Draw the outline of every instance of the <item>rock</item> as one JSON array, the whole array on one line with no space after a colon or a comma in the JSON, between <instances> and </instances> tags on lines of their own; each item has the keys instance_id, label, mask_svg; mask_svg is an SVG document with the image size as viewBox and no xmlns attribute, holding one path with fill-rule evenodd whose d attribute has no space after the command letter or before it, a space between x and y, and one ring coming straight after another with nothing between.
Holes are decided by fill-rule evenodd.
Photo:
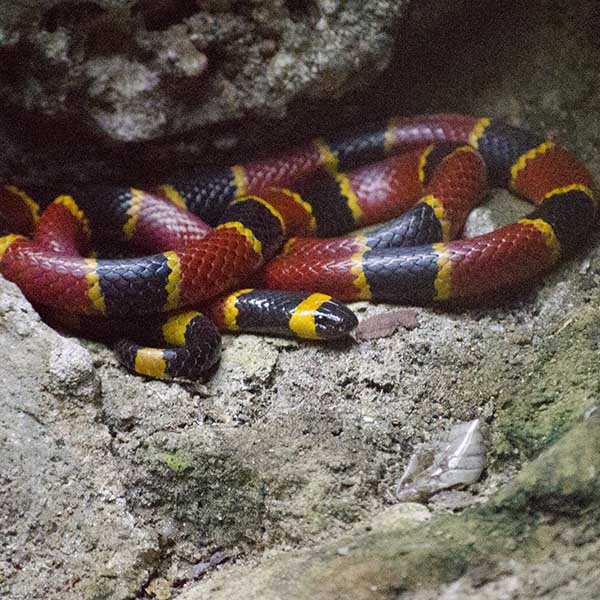
<instances>
[{"instance_id":1,"label":"rock","mask_svg":"<svg viewBox=\"0 0 600 600\"><path fill-rule=\"evenodd\" d=\"M111 598L125 598L142 585L156 564L159 554L152 530L136 528L124 501L125 488L119 474L120 468L111 453L112 436L98 418L98 408L92 402L97 391L89 355L77 342L66 340L44 325L14 285L0 279L0 414L0 526L4 535L0 553L0 596L8 598L92 597L101 594Z\"/></svg>"},{"instance_id":2,"label":"rock","mask_svg":"<svg viewBox=\"0 0 600 600\"><path fill-rule=\"evenodd\" d=\"M574 546L563 547L558 559L549 558L548 545L566 525L524 518L524 511L535 511L540 501L562 501L567 503L571 517L578 515L577 522L586 521L585 513L598 502L600 491L595 475L600 457L597 444L600 419L594 415L573 428L557 445L546 451L520 474L515 481L505 487L488 506L453 517L440 515L424 518L416 505L408 505L403 518L384 518L385 512L364 531L357 528L340 540L329 542L298 556L280 556L266 561L259 570L239 568L235 573L225 572L183 594L182 600L221 600L242 595L250 600L273 600L284 597L296 600L347 598L366 600L379 590L381 599L397 597L397 589L407 593L401 597L422 599L475 597L482 600L499 598L498 593L510 593L512 598L531 598L535 592L554 598L575 598L595 592L600 579L593 559L600 544L597 539L591 540L582 554ZM575 590L571 583L575 577L579 583ZM527 552L519 551L526 544Z\"/></svg>"},{"instance_id":3,"label":"rock","mask_svg":"<svg viewBox=\"0 0 600 600\"><path fill-rule=\"evenodd\" d=\"M540 457L526 466L494 501L499 510L506 509L514 511L527 510L563 514L578 514L589 507L600 495L600 436L600 407L588 412L584 420L576 425L560 440Z\"/></svg>"},{"instance_id":4,"label":"rock","mask_svg":"<svg viewBox=\"0 0 600 600\"><path fill-rule=\"evenodd\" d=\"M14 106L67 119L76 114L92 132L120 141L141 141L184 132L199 126L238 119L251 114L284 117L289 103L307 94L316 98L354 88L374 73L363 69L368 64L380 72L390 60L395 27L408 8L408 2L349 3L343 7L337 2L310 3L308 12L284 0L256 2L245 11L225 3L132 2L115 4L109 0L86 2L63 0L59 2L21 3L2 13L3 51L21 56L21 60L5 61L7 74L1 95ZM265 70L263 60L265 44L276 45L278 49ZM321 16L328 21L325 28L314 27Z\"/></svg>"},{"instance_id":5,"label":"rock","mask_svg":"<svg viewBox=\"0 0 600 600\"><path fill-rule=\"evenodd\" d=\"M308 135L306 118L299 106L321 113L335 99L366 86L389 65L401 22L406 30L427 31L432 24L431 14L458 14L461 2L448 5L436 1L437 9L411 18L410 1L338 2L310 0L303 4L284 0L258 0L247 6L229 2L205 2L82 0L47 0L14 3L0 14L0 98L10 107L0 132L9 138L1 171L4 177L19 178L20 183L64 189L74 183L145 181L171 176L174 170L216 161L211 139L222 135L239 140L239 148L265 151L267 146ZM323 114L324 124L344 116L337 108ZM319 126L317 120L311 127L316 136ZM182 135L188 136L185 144L179 143ZM166 157L156 161L156 152Z\"/></svg>"},{"instance_id":6,"label":"rock","mask_svg":"<svg viewBox=\"0 0 600 600\"><path fill-rule=\"evenodd\" d=\"M171 583L185 600L204 598L391 598L569 598L591 597L598 589L598 506L595 457L596 421L584 417L598 402L600 258L593 242L527 292L506 294L481 306L418 308L418 327L354 345L326 345L242 337L227 341L227 356L213 380L197 386L149 382L122 371L110 349L86 343L101 385L96 389L85 351L70 371L69 343L46 327L14 287L0 281L0 558L0 597L33 599L130 598L144 595L146 587L167 595ZM463 12L458 28L440 8L461 3L410 3L417 18L437 20L441 27L420 46L417 42L426 22L408 20L411 36L400 28L392 69L362 95L359 88L388 60L388 33L368 49L340 32L363 32L366 44L373 40L359 20L370 9L378 23L393 16L379 3L285 3L191 2L137 2L137 17L132 17L133 2L42 2L5 3L2 13L2 75L24 69L22 78L4 82L1 93L11 107L3 120L3 173L32 184L157 178L177 165L194 163L203 150L216 162L215 138L224 152L243 152L249 140L269 152L268 140L286 143L323 130L402 112L453 110L503 116L568 143L598 175L598 48L594 45L597 9L595 1L515 3L509 19L488 19L486 10ZM454 422L480 418L489 430L488 476L472 488L473 505L456 514L435 505L390 506L393 488L416 445ZM194 568L219 551L232 559L193 581ZM219 123L226 115L255 117L194 136L190 132L200 124ZM43 115L62 115L57 136ZM382 310L364 304L360 314L366 318ZM148 138L152 141L112 145L115 140ZM285 114L287 120L275 127L270 116ZM336 52L319 54L319 44L328 43ZM54 383L51 370L69 375ZM25 104L38 113L24 120ZM164 140L164 132L187 134ZM339 84L352 95L340 98ZM399 15L408 4L394 3Z\"/></svg>"},{"instance_id":7,"label":"rock","mask_svg":"<svg viewBox=\"0 0 600 600\"><path fill-rule=\"evenodd\" d=\"M508 192L504 190L498 190L489 201L482 206L476 207L470 214L467 220L464 233L466 237L472 237L486 233L522 218L531 208L529 204L513 196Z\"/></svg>"},{"instance_id":8,"label":"rock","mask_svg":"<svg viewBox=\"0 0 600 600\"><path fill-rule=\"evenodd\" d=\"M67 400L75 400L79 402L94 402L98 400L101 392L101 383L93 362L92 354L87 350L76 340L62 337L54 345L49 358L49 367L50 381L49 388L56 397Z\"/></svg>"},{"instance_id":9,"label":"rock","mask_svg":"<svg viewBox=\"0 0 600 600\"><path fill-rule=\"evenodd\" d=\"M405 471L396 487L396 497L401 501L425 500L439 491L454 487L468 485L478 481L486 465L486 451L481 431L481 424L478 418L469 422L456 423L447 431L437 435L431 443L421 445L411 457Z\"/></svg>"}]
</instances>

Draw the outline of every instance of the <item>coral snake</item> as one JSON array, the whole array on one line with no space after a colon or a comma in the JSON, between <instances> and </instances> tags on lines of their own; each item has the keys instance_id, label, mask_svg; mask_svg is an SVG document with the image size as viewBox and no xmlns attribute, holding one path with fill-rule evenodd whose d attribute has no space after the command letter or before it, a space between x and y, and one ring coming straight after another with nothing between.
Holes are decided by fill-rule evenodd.
<instances>
[{"instance_id":1,"label":"coral snake","mask_svg":"<svg viewBox=\"0 0 600 600\"><path fill-rule=\"evenodd\" d=\"M277 158L255 161L170 182L147 192L132 188L82 190L75 194L43 199L9 184L0 191L0 273L20 287L27 297L55 320L109 338L135 339L144 346L122 339L115 345L122 362L130 369L149 377L197 377L217 363L220 350L219 330L273 332L318 340L347 335L356 325L356 316L341 302L362 299L394 303L425 303L483 296L495 290L523 284L575 250L589 230L596 212L592 178L585 166L563 147L500 121L453 114L442 114L392 119L379 127L318 139ZM517 222L469 239L458 239L470 209L481 201L489 181L533 202L535 209ZM95 259L95 246L127 243L135 253L115 258ZM375 223L385 224L343 235Z\"/></svg>"}]
</instances>

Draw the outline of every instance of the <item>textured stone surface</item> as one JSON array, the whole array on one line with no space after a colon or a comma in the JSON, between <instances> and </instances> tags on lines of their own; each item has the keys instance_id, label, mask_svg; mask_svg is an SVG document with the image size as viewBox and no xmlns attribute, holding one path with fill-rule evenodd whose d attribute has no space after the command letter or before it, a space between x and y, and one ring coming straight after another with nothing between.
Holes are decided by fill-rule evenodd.
<instances>
[{"instance_id":1,"label":"textured stone surface","mask_svg":"<svg viewBox=\"0 0 600 600\"><path fill-rule=\"evenodd\" d=\"M399 17L405 14L408 2L299 2L280 0L242 2L111 1L113 0L21 2L2 14L1 26L6 75L3 94L12 104L57 117L79 115L86 126L115 140L138 141L186 131L200 125L235 119L252 114L284 117L289 102L300 97L339 97L388 65Z\"/></svg>"},{"instance_id":2,"label":"textured stone surface","mask_svg":"<svg viewBox=\"0 0 600 600\"><path fill-rule=\"evenodd\" d=\"M11 599L87 597L127 598L144 583L156 566L160 553L157 532L151 527L138 527L126 503L124 480L116 476L121 469L111 451L112 437L101 417L102 407L94 401L97 387L83 403L76 384L80 379L71 375L80 372L81 360L87 366L87 352L75 341L67 342L43 324L15 287L3 281L0 287L0 329L2 336L0 356L0 529L3 533L0 554L0 596ZM73 386L73 393L66 397L64 387L58 393L56 378ZM54 349L62 347L59 360ZM70 349L71 363L68 358L66 348Z\"/></svg>"},{"instance_id":3,"label":"textured stone surface","mask_svg":"<svg viewBox=\"0 0 600 600\"><path fill-rule=\"evenodd\" d=\"M180 597L186 600L244 598L254 600L351 598L357 600L402 598L423 600L471 598L484 599L511 598L592 598L597 594L600 576L595 564L599 531L597 502L600 496L597 473L600 468L600 415L597 411L583 419L556 444L527 466L511 484L504 486L494 500L479 508L467 510L458 516L430 515L417 504L401 505L383 510L372 520L365 520L341 538L297 555L288 554L269 560L260 568L247 567L238 569L234 576L228 570L215 575L211 581L189 590ZM556 514L570 514L568 522L552 518Z\"/></svg>"},{"instance_id":4,"label":"textured stone surface","mask_svg":"<svg viewBox=\"0 0 600 600\"><path fill-rule=\"evenodd\" d=\"M598 403L600 260L595 240L531 291L475 308L417 309L417 326L385 338L332 347L245 336L227 340L222 365L211 382L185 386L145 381L122 372L110 350L90 342L66 341L43 325L13 286L0 281L0 529L7 542L0 546L0 596L14 600L45 599L183 597L187 600L230 598L328 598L376 599L590 597L598 588L598 454L590 441L599 439L597 417L589 413ZM599 51L594 39L599 11L592 0L575 5L565 2L511 3L510 12L488 23L467 19L461 27L442 27L416 55L398 51L391 71L364 96L356 93L342 102L351 117L450 109L503 116L566 142L600 175L598 104L600 100ZM470 501L393 507L393 489L414 446L453 422L474 418L486 424L490 463L484 480L472 488ZM501 194L470 223L473 232L519 214L517 203L497 217ZM15 173L24 174L17 144L5 146ZM358 303L360 318L388 310ZM120 95L138 84L133 79L116 84ZM88 171L105 172L101 161L90 159ZM137 147L118 150L135 164ZM112 73L109 56L97 75ZM213 11L237 3L209 2ZM325 12L336 3L321 3Z\"/></svg>"},{"instance_id":5,"label":"textured stone surface","mask_svg":"<svg viewBox=\"0 0 600 600\"><path fill-rule=\"evenodd\" d=\"M175 168L211 162L232 151L263 150L274 142L297 139L325 125L335 129L341 111L349 105L338 101L354 90L364 89L388 67L396 43L408 45L414 32L422 34L447 14L458 14L464 2L452 3L428 0L429 11L409 10L410 1L337 2L310 0L266 0L240 1L152 0L47 0L39 2L4 3L0 16L0 99L8 110L2 124L8 138L0 174L38 185L113 180L143 180L171 174ZM134 151L125 149L121 142L139 142Z\"/></svg>"}]
</instances>

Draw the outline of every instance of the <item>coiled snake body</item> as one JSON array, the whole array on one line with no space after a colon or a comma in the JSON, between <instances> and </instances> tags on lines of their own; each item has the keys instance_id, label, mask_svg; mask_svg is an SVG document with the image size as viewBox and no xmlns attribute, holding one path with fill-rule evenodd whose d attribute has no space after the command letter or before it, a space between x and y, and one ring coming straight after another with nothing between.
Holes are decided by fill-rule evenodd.
<instances>
[{"instance_id":1,"label":"coiled snake body","mask_svg":"<svg viewBox=\"0 0 600 600\"><path fill-rule=\"evenodd\" d=\"M314 339L346 336L356 325L356 316L340 301L365 300L416 304L479 297L498 289L524 284L576 249L588 232L596 211L592 178L586 167L564 148L521 129L494 120L451 114L392 119L384 126L314 141L279 158L257 161L165 184L150 192L130 188L64 196L42 203L23 190L8 184L0 192L0 228L7 231L0 239L0 273L18 285L31 301L60 315L60 321L109 336L135 338L156 348L121 340L115 346L124 364L132 370L151 377L197 377L217 363L220 345L218 329L233 331L268 331ZM472 239L458 239L468 213L483 198L488 180L534 203L535 209L517 222ZM92 258L93 245L107 238L132 245L141 256L111 259ZM381 222L387 223L363 232L342 235L355 229Z\"/></svg>"}]
</instances>

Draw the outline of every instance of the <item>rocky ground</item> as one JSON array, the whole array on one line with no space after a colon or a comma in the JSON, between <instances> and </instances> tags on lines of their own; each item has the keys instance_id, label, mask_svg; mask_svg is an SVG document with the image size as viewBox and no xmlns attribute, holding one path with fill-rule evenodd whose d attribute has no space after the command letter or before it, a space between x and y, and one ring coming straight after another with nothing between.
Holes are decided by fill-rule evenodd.
<instances>
[{"instance_id":1,"label":"rocky ground","mask_svg":"<svg viewBox=\"0 0 600 600\"><path fill-rule=\"evenodd\" d=\"M251 336L227 338L219 371L202 385L150 382L124 373L110 350L92 342L64 338L45 326L13 285L0 281L0 597L10 599L253 599L460 599L599 598L600 402L600 256L595 239L531 290L475 307L418 308L392 336L332 347ZM157 157L181 167L207 151L213 161L249 152L241 127L259 140L290 139L374 115L452 110L501 116L568 144L600 177L599 11L594 1L493 2L461 16L429 17L436 4L333 2L205 2L172 4L163 2L12 3L2 15L3 97L10 107L2 135L7 154L2 173L30 183L105 175L158 178L166 167ZM489 465L481 481L468 489L443 493L424 503L397 504L393 491L414 448L456 422L477 418L483 423ZM470 218L471 233L513 220L527 208L501 191ZM355 305L361 319L390 310L388 306ZM126 50L105 31L128 31ZM19 137L24 106L29 130ZM196 135L193 128L217 123L207 133ZM79 123L76 134L63 126L70 121ZM260 49L272 37L277 46Z\"/></svg>"}]
</instances>

